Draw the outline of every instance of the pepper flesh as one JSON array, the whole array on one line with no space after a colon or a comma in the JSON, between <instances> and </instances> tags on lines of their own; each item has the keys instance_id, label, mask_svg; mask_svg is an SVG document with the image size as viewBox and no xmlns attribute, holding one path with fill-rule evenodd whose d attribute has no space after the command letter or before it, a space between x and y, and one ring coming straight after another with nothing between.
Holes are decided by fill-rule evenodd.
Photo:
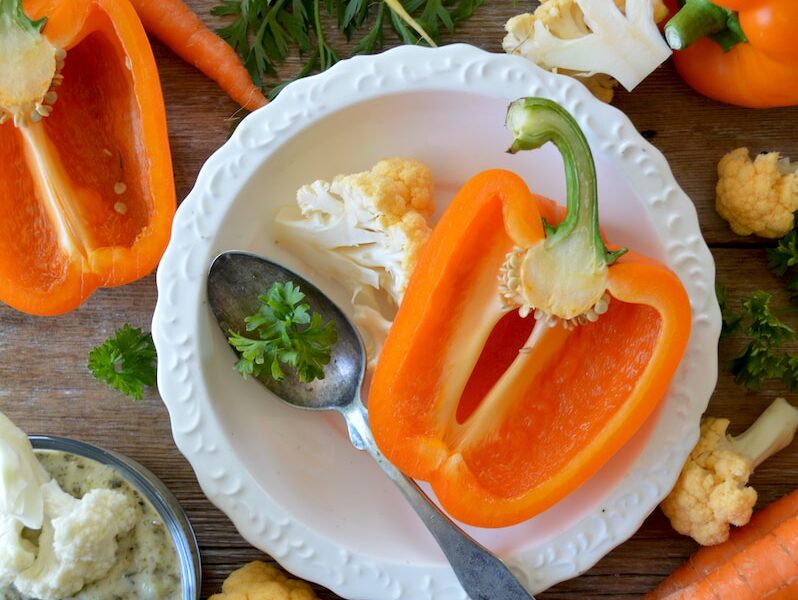
<instances>
[{"instance_id":1,"label":"pepper flesh","mask_svg":"<svg viewBox=\"0 0 798 600\"><path fill-rule=\"evenodd\" d=\"M673 60L679 74L689 86L705 96L724 102L745 107L761 108L798 105L798 37L795 30L798 25L798 3L793 0L716 0L711 3L700 0L708 8L692 9L693 14L682 23L670 21L665 27L666 37L685 37L685 44L692 42L688 47L674 52ZM728 30L718 30L708 17L703 32L698 22L712 10L712 4L732 12L746 41L734 44L726 52L719 43L700 35L714 33L724 35ZM665 0L673 14L678 10L677 0ZM681 10L691 11L692 0Z\"/></svg>"},{"instance_id":2,"label":"pepper flesh","mask_svg":"<svg viewBox=\"0 0 798 600\"><path fill-rule=\"evenodd\" d=\"M691 316L688 298L678 278L664 266L631 251L606 268L606 291L613 299L599 319L570 329L507 311L499 295L501 283L496 276L513 248L532 248L553 234L561 213L552 202L530 193L521 178L507 171L493 170L476 175L459 192L441 218L423 252L389 334L369 391L369 418L376 440L387 457L409 476L430 482L442 506L455 518L474 526L497 527L512 525L536 515L567 495L594 473L637 431L664 395L689 338ZM568 183L569 200L578 190ZM595 174L590 160L587 181Z\"/></svg>"},{"instance_id":3,"label":"pepper flesh","mask_svg":"<svg viewBox=\"0 0 798 600\"><path fill-rule=\"evenodd\" d=\"M23 113L0 124L0 243L0 300L18 309L36 315L60 314L79 306L96 288L122 285L144 276L155 267L168 242L175 205L175 197L165 115L158 74L148 40L131 5L125 0L32 0L25 3L25 12L33 19L46 19L40 35L56 52L56 59L61 62L48 103L37 115ZM0 12L16 8L19 0L0 0ZM0 29L0 46L9 39ZM24 65L16 71L25 74Z\"/></svg>"}]
</instances>

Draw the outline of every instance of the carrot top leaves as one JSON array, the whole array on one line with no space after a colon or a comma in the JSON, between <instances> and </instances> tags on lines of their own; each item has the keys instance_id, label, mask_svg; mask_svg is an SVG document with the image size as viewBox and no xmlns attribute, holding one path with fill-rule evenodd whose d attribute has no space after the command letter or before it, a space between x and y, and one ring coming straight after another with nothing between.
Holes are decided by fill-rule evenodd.
<instances>
[{"instance_id":1,"label":"carrot top leaves","mask_svg":"<svg viewBox=\"0 0 798 600\"><path fill-rule=\"evenodd\" d=\"M433 41L437 41L443 31L452 33L457 24L470 18L476 8L483 4L484 0L397 0L246 0L223 0L211 10L213 15L234 17L232 21L218 32L241 56L255 83L264 88L272 81L276 83L269 95L273 97L282 89L277 71L277 65L282 64L291 52L298 51L305 61L296 78L303 77L316 71L324 71L340 59L328 42L329 28L324 25L332 19L348 41L352 43L351 54L370 54L382 48L387 22L393 31L405 44L426 43L415 27L419 26Z\"/></svg>"}]
</instances>

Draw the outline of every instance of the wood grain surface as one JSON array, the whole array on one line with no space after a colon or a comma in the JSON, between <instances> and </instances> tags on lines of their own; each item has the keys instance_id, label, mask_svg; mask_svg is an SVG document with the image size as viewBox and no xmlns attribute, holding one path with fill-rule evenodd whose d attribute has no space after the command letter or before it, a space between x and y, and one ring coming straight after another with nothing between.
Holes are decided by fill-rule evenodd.
<instances>
[{"instance_id":1,"label":"wood grain surface","mask_svg":"<svg viewBox=\"0 0 798 600\"><path fill-rule=\"evenodd\" d=\"M168 485L186 509L198 535L203 561L203 598L218 590L227 573L253 559L271 560L241 539L229 520L204 497L191 468L172 443L168 413L154 389L138 403L111 391L90 377L86 369L87 352L125 322L148 329L157 296L153 275L123 288L99 291L79 309L57 318L34 318L0 305L0 409L28 432L62 435L113 448L146 465ZM632 93L619 92L615 102L667 157L675 176L697 207L702 230L717 262L718 279L727 285L732 301L761 288L775 293L774 303L788 304L782 283L767 270L763 240L735 236L713 210L717 160L728 150L746 144L754 152L771 149L798 158L798 108L752 111L718 104L695 94L682 83L667 63ZM228 136L230 118L237 107L208 80L153 41L166 100L178 198L186 196L203 162ZM560 584L537 597L542 600L567 599L639 598L687 558L696 546L690 539L676 535L658 509L646 521L637 534L580 577ZM732 417L734 432L747 427L771 399L786 392L776 384L757 394L744 391L723 368L708 413ZM476 16L446 41L468 42L490 51L500 51L505 19L530 6L508 0L487 0ZM798 443L761 466L752 480L764 505L796 487L798 479ZM190 0L190 4L210 24L217 26L222 22L209 16L212 0ZM740 344L739 338L721 342L720 357L725 362ZM315 586L320 599L338 598L328 590ZM295 71L298 64L294 59L285 66L285 74Z\"/></svg>"}]
</instances>

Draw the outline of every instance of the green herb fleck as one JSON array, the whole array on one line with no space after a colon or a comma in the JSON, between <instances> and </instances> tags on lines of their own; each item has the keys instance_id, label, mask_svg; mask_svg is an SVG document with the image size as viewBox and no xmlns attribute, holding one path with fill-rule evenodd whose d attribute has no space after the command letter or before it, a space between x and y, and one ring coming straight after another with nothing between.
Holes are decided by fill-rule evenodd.
<instances>
[{"instance_id":1,"label":"green herb fleck","mask_svg":"<svg viewBox=\"0 0 798 600\"><path fill-rule=\"evenodd\" d=\"M142 398L144 386L153 386L156 380L156 351L151 334L126 324L102 344L92 349L88 356L88 368L94 377L104 382L111 387L138 400Z\"/></svg>"},{"instance_id":2,"label":"green herb fleck","mask_svg":"<svg viewBox=\"0 0 798 600\"><path fill-rule=\"evenodd\" d=\"M235 367L245 377L252 375L258 377L265 371L277 382L285 377L284 365L295 370L301 383L324 378L324 366L330 362L331 348L337 341L337 333L333 322L322 323L322 316L316 312L311 313L309 305L301 301L306 297L297 286L291 281L284 283L275 282L267 293L258 297L260 304L258 312L245 318L246 332L255 333L255 337L247 337L230 330L229 342L241 355Z\"/></svg>"}]
</instances>

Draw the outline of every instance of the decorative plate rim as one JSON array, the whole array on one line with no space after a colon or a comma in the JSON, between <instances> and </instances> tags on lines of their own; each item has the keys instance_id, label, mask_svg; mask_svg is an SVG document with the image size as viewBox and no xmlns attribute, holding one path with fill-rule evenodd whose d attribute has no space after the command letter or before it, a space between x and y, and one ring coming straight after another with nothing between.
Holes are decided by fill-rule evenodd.
<instances>
[{"instance_id":1,"label":"decorative plate rim","mask_svg":"<svg viewBox=\"0 0 798 600\"><path fill-rule=\"evenodd\" d=\"M172 238L157 271L158 298L151 326L158 353L158 387L169 412L175 444L189 461L207 498L229 516L245 540L269 553L292 573L325 586L343 597L382 600L405 598L429 600L467 600L448 566L430 567L383 561L346 549L294 519L265 493L238 460L215 419L198 358L194 328L204 307L204 281L209 261L220 249L212 247L213 234L243 185L263 160L310 123L358 101L413 91L465 91L509 100L526 95L548 96L570 110L587 134L592 147L620 171L640 200L665 247L666 262L679 275L691 299L693 326L690 341L649 441L602 506L543 543L504 557L533 594L586 571L613 548L630 537L671 488L684 460L697 439L699 419L706 407L717 380L716 345L720 330L720 314L714 290L715 263L700 233L695 207L676 182L663 155L640 135L624 113L595 99L582 85L567 77L551 74L518 57L489 53L468 45L456 44L434 49L404 46L377 55L357 57L343 61L324 73L292 83L270 104L245 118L232 137L203 164L194 188L180 206L174 219Z\"/></svg>"}]
</instances>

